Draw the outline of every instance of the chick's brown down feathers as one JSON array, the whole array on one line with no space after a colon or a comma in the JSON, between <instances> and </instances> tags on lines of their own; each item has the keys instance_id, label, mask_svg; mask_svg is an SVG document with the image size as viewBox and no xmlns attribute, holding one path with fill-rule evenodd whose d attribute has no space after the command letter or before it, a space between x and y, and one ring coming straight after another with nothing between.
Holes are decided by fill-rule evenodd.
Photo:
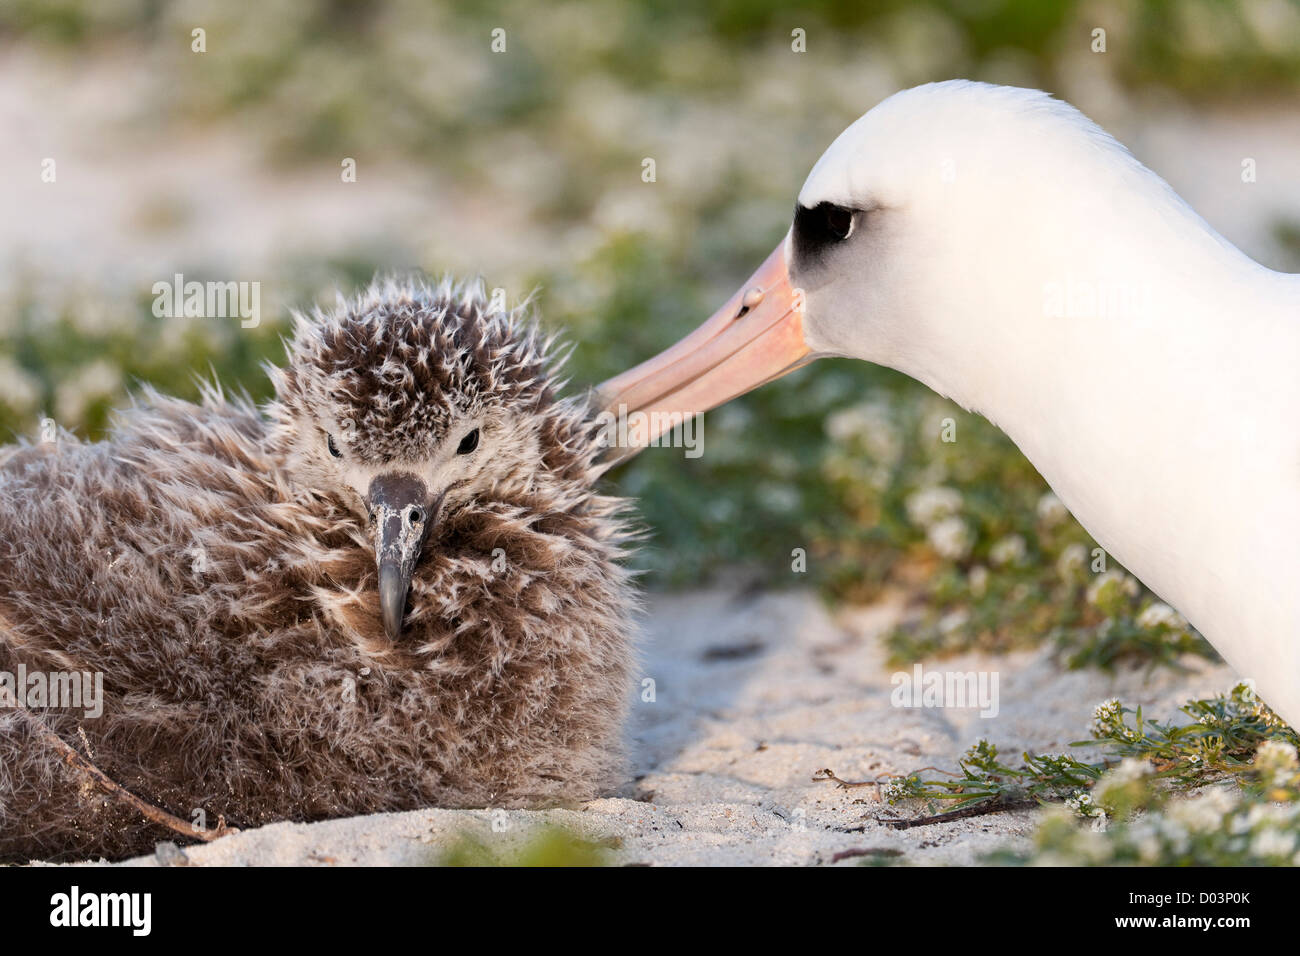
<instances>
[{"instance_id":1,"label":"chick's brown down feathers","mask_svg":"<svg viewBox=\"0 0 1300 956\"><path fill-rule=\"evenodd\" d=\"M631 674L634 591L619 561L628 540L621 502L594 491L596 434L580 402L557 400L548 351L526 315L492 312L477 289L385 283L328 313L298 318L286 368L273 370L277 398L261 410L209 387L198 406L146 391L103 443L81 443L70 437L0 450L0 672L103 674L103 715L69 707L0 707L0 859L123 857L178 838L99 786L48 742L50 731L128 791L184 820L239 827L431 806L528 806L592 798L620 781L622 732ZM380 621L373 540L355 475L422 464L459 470L415 567L402 635L391 641ZM450 452L472 423L485 445L472 456Z\"/></svg>"}]
</instances>

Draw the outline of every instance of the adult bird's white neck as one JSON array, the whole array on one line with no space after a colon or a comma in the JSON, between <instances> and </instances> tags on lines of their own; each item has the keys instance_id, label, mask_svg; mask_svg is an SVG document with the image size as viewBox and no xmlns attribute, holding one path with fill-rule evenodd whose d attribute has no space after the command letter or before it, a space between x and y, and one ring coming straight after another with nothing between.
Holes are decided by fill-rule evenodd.
<instances>
[{"instance_id":1,"label":"adult bird's white neck","mask_svg":"<svg viewBox=\"0 0 1300 956\"><path fill-rule=\"evenodd\" d=\"M829 343L821 340L822 323L805 320L812 350L870 358L895 367L998 424L1012 438L1098 543L1195 624L1242 675L1256 680L1261 692L1294 722L1300 721L1300 509L1300 277L1270 272L1231 247L1149 172L1123 166L1082 171L1050 190L1042 180L1018 205L953 217L933 232L893 233L891 259L918 263L907 290L899 290L907 325L881 340L879 325L862 319L848 280L813 293L813 307L844 316ZM1095 153L1082 159L1103 166L1115 156Z\"/></svg>"}]
</instances>

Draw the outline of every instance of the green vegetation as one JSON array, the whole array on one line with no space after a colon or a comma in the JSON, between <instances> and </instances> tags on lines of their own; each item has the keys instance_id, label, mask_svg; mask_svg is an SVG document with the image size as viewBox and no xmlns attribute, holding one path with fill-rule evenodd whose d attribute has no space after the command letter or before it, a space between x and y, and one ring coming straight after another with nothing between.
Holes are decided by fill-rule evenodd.
<instances>
[{"instance_id":1,"label":"green vegetation","mask_svg":"<svg viewBox=\"0 0 1300 956\"><path fill-rule=\"evenodd\" d=\"M606 844L593 842L559 827L547 826L530 835L522 845L512 843L510 850L492 846L482 840L468 835L461 837L435 860L437 865L459 867L583 867L608 865L610 861Z\"/></svg>"},{"instance_id":2,"label":"green vegetation","mask_svg":"<svg viewBox=\"0 0 1300 956\"><path fill-rule=\"evenodd\" d=\"M1013 70L1023 81L1058 89L1068 75L1067 50L1073 41L1090 50L1093 29L1104 28L1116 78L1131 89L1155 86L1199 97L1234 97L1266 90L1280 96L1300 90L1300 54L1289 40L1296 28L1296 3L1242 4L1213 0L1114 2L1012 0L992 5L957 0L883 0L859 4L814 0L793 7L773 0L729 0L690 8L665 0L586 0L568 3L540 18L526 0L431 4L413 0L344 4L327 1L265 4L256 14L212 0L159 4L150 0L15 0L0 10L0 36L38 37L53 48L77 49L205 26L214 39L238 44L240 56L167 91L172 108L217 111L267 105L288 97L305 106L298 121L282 131L285 143L307 149L348 140L356 123L368 123L401 146L420 148L451 118L491 126L553 107L570 72L607 73L647 87L703 94L729 92L745 87L750 79L729 69L728 51L787 41L793 27L807 30L810 45L876 44L894 52L904 83L925 82L937 61L953 76ZM456 84L454 93L471 92L473 109L461 111L426 86L430 65L409 38L425 30L453 39L482 36L498 25L508 30L526 24L539 29L535 36L566 41L557 52L542 43L519 41L523 55L511 70L479 84ZM391 55L364 62L356 52L379 45ZM376 117L367 96L382 92L389 108ZM317 68L325 61L343 67L323 83ZM686 47L695 53L685 62L662 51Z\"/></svg>"},{"instance_id":3,"label":"green vegetation","mask_svg":"<svg viewBox=\"0 0 1300 956\"><path fill-rule=\"evenodd\" d=\"M1101 759L1086 762L1070 754L1024 754L1017 767L1001 760L995 745L981 739L961 758L958 774L933 776L933 771L916 772L889 782L882 791L889 803L913 800L947 804L950 809L1017 804L1029 798L1052 808L1040 823L1031 851L1000 851L989 862L1016 864L1129 865L1199 865L1300 864L1300 739L1242 683L1225 695L1190 702L1181 709L1191 722L1160 723L1111 699L1097 706L1091 739L1071 746L1103 748Z\"/></svg>"}]
</instances>

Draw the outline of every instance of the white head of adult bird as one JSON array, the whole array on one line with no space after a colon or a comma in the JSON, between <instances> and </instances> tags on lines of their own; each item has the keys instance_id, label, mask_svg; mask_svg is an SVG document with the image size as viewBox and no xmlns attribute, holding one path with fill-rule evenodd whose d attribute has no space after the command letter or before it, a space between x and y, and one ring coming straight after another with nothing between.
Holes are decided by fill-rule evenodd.
<instances>
[{"instance_id":1,"label":"white head of adult bird","mask_svg":"<svg viewBox=\"0 0 1300 956\"><path fill-rule=\"evenodd\" d=\"M600 386L611 410L699 413L822 356L846 356L892 366L994 422L1010 436L1099 544L1187 617L1285 720L1300 727L1300 279L1261 267L1213 230L1166 183L1076 109L1039 91L949 80L901 92L880 103L841 134L816 164L799 194L792 229L754 276L706 323L674 347Z\"/></svg>"}]
</instances>

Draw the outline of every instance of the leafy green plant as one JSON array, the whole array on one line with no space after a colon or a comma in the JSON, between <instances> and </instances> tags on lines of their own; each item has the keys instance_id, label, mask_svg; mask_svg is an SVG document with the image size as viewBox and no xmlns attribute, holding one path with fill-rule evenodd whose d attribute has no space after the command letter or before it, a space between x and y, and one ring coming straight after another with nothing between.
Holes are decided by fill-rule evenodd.
<instances>
[{"instance_id":1,"label":"leafy green plant","mask_svg":"<svg viewBox=\"0 0 1300 956\"><path fill-rule=\"evenodd\" d=\"M1188 702L1181 710L1191 722L1158 722L1112 699L1097 706L1091 738L1071 747L1103 747L1106 753L1097 761L1084 761L1070 754L1024 755L1016 767L1000 759L996 747L981 739L959 760L959 773L934 776L935 771L919 771L890 781L881 792L890 804L911 800L945 804L953 811L982 806L1018 806L1029 800L1050 806L1029 851L999 851L989 861L1007 863L1121 863L1209 865L1260 863L1300 863L1293 855L1300 846L1300 767L1296 755L1300 738L1257 698L1249 684L1240 683L1227 694ZM1080 829L1079 820L1091 821L1094 830Z\"/></svg>"},{"instance_id":2,"label":"leafy green plant","mask_svg":"<svg viewBox=\"0 0 1300 956\"><path fill-rule=\"evenodd\" d=\"M513 844L507 849L492 846L480 839L464 834L437 858L436 865L455 867L503 866L512 867L583 867L609 865L608 845L591 841L560 827L546 826L534 833L521 845Z\"/></svg>"},{"instance_id":3,"label":"leafy green plant","mask_svg":"<svg viewBox=\"0 0 1300 956\"><path fill-rule=\"evenodd\" d=\"M981 738L958 762L960 773L928 778L917 772L892 780L883 789L883 795L891 804L903 800L950 801L955 809L991 800L1066 800L1092 787L1108 769L1129 758L1151 765L1153 778L1165 782L1173 789L1188 790L1237 777L1251 768L1254 755L1263 743L1274 740L1300 747L1300 738L1257 698L1249 684L1240 683L1227 694L1188 702L1181 711L1193 720L1189 723L1165 723L1145 718L1141 708L1127 709L1114 699L1099 704L1095 712L1092 739L1071 743L1072 747L1102 747L1107 752L1097 761L1087 762L1069 754L1024 755L1016 768L1000 760L996 746Z\"/></svg>"},{"instance_id":4,"label":"leafy green plant","mask_svg":"<svg viewBox=\"0 0 1300 956\"><path fill-rule=\"evenodd\" d=\"M1300 865L1300 776L1295 745L1280 738L1268 738L1258 745L1251 761L1238 769L1230 782L1207 784L1192 796L1179 796L1160 784L1147 763L1127 757L1095 785L1091 799L1055 807L1044 814L1028 850L1003 850L990 855L987 862L1017 865L1150 865L1169 866ZM1092 817L1094 827L1079 826L1079 815Z\"/></svg>"}]
</instances>

